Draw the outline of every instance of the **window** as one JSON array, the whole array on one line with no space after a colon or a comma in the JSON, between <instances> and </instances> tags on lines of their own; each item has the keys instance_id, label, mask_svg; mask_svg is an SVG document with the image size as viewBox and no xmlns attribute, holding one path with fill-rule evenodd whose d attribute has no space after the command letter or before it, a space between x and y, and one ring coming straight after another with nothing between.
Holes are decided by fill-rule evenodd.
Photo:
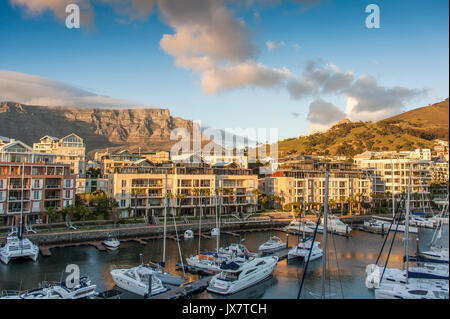
<instances>
[{"instance_id":1,"label":"window","mask_svg":"<svg viewBox=\"0 0 450 319\"><path fill-rule=\"evenodd\" d=\"M4 187L4 183L3 180L0 180L0 189Z\"/></svg>"},{"instance_id":2,"label":"window","mask_svg":"<svg viewBox=\"0 0 450 319\"><path fill-rule=\"evenodd\" d=\"M0 192L0 201L3 201L3 192Z\"/></svg>"},{"instance_id":3,"label":"window","mask_svg":"<svg viewBox=\"0 0 450 319\"><path fill-rule=\"evenodd\" d=\"M126 207L126 200L121 200L120 205L122 207Z\"/></svg>"},{"instance_id":4,"label":"window","mask_svg":"<svg viewBox=\"0 0 450 319\"><path fill-rule=\"evenodd\" d=\"M41 198L40 193L42 192L38 191L33 191L33 200L40 200Z\"/></svg>"},{"instance_id":5,"label":"window","mask_svg":"<svg viewBox=\"0 0 450 319\"><path fill-rule=\"evenodd\" d=\"M127 183L127 181L126 180L122 180L121 184L123 186L121 187L126 187Z\"/></svg>"}]
</instances>

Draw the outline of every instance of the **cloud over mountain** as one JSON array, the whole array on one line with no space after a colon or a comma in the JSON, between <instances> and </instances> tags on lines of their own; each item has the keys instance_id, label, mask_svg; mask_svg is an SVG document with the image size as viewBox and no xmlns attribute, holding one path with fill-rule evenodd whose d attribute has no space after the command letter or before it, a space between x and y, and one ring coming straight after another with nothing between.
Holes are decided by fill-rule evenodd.
<instances>
[{"instance_id":1,"label":"cloud over mountain","mask_svg":"<svg viewBox=\"0 0 450 319\"><path fill-rule=\"evenodd\" d=\"M125 100L111 97L98 95L75 87L61 82L37 76L22 73L0 70L0 101L12 101L31 105L54 106L60 106L86 108L120 108L139 107L135 103Z\"/></svg>"}]
</instances>

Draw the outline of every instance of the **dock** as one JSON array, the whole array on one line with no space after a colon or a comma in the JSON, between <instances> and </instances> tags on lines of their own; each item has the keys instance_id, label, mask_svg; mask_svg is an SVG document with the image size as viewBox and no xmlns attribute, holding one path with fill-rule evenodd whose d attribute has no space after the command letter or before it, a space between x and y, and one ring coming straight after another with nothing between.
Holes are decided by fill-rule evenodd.
<instances>
[{"instance_id":1,"label":"dock","mask_svg":"<svg viewBox=\"0 0 450 319\"><path fill-rule=\"evenodd\" d=\"M154 296L149 297L148 299L180 299L197 292L200 292L206 289L212 277L208 276L200 279L196 281L185 284L181 286L172 288L165 292Z\"/></svg>"},{"instance_id":2,"label":"dock","mask_svg":"<svg viewBox=\"0 0 450 319\"><path fill-rule=\"evenodd\" d=\"M39 246L40 252L42 256L47 257L51 256L51 249L56 248L71 247L90 246L94 247L99 251L105 251L107 250L100 241L96 241L94 242L87 242L73 243L61 244L49 245Z\"/></svg>"},{"instance_id":3,"label":"dock","mask_svg":"<svg viewBox=\"0 0 450 319\"><path fill-rule=\"evenodd\" d=\"M236 237L239 237L240 235L238 233L230 231L223 231L220 233L224 234L229 235Z\"/></svg>"}]
</instances>

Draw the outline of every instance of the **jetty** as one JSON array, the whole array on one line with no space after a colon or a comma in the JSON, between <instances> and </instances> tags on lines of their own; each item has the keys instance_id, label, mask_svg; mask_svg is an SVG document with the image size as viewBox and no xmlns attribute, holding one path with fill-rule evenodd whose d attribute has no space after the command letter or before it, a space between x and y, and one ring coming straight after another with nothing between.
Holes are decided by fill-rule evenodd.
<instances>
[{"instance_id":1,"label":"jetty","mask_svg":"<svg viewBox=\"0 0 450 319\"><path fill-rule=\"evenodd\" d=\"M39 246L39 249L42 256L47 257L51 256L51 249L56 248L72 247L87 246L91 246L97 248L97 250L101 251L105 251L107 250L100 241L96 241L94 242L90 242L70 243L63 244L47 245Z\"/></svg>"},{"instance_id":2,"label":"jetty","mask_svg":"<svg viewBox=\"0 0 450 319\"><path fill-rule=\"evenodd\" d=\"M195 281L184 284L181 286L172 288L165 292L157 295L152 296L146 299L179 299L193 294L194 293L200 292L206 289L212 277L208 276Z\"/></svg>"}]
</instances>

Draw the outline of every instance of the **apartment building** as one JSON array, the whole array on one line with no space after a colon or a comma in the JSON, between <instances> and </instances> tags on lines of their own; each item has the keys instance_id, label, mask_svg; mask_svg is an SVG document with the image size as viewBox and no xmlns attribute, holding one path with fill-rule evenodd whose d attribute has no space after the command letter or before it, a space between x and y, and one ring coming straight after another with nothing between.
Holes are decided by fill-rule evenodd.
<instances>
[{"instance_id":1,"label":"apartment building","mask_svg":"<svg viewBox=\"0 0 450 319\"><path fill-rule=\"evenodd\" d=\"M154 163L159 164L170 162L170 152L166 151L158 151L156 152L132 153L132 155L141 157L146 159Z\"/></svg>"},{"instance_id":2,"label":"apartment building","mask_svg":"<svg viewBox=\"0 0 450 319\"><path fill-rule=\"evenodd\" d=\"M329 183L329 200L333 200L339 202L343 201L350 197L357 198L364 201L370 201L370 195L373 190L372 180L369 172L354 168L353 164L346 162L325 162L309 156L299 156L291 160L284 162L279 166L278 171L264 178L259 181L259 191L269 196L269 200L273 196L278 196L281 200L281 205L292 203L310 202L323 203L325 194L325 171L330 170Z\"/></svg>"},{"instance_id":3,"label":"apartment building","mask_svg":"<svg viewBox=\"0 0 450 319\"><path fill-rule=\"evenodd\" d=\"M227 163L235 163L238 167L248 169L248 157L244 155L225 154L215 155L207 154L197 155L193 153L189 153L185 154L176 155L172 154L170 159L175 162L179 162L192 163L192 159L201 158L206 163L210 165L220 164Z\"/></svg>"},{"instance_id":4,"label":"apartment building","mask_svg":"<svg viewBox=\"0 0 450 319\"><path fill-rule=\"evenodd\" d=\"M3 225L18 225L21 213L23 213L25 223L30 222L35 222L41 218L41 214L50 207L54 207L57 211L74 203L74 199L75 175L71 173L71 168L69 164L57 163L57 155L48 153L34 152L32 148L20 141L3 139L3 141L0 145L0 219Z\"/></svg>"},{"instance_id":5,"label":"apartment building","mask_svg":"<svg viewBox=\"0 0 450 319\"><path fill-rule=\"evenodd\" d=\"M123 150L115 153L105 152L96 152L94 156L94 160L100 164L101 174L103 177L114 172L116 168L126 167L137 161L144 159L144 157L139 155L133 154L127 150Z\"/></svg>"},{"instance_id":6,"label":"apartment building","mask_svg":"<svg viewBox=\"0 0 450 319\"><path fill-rule=\"evenodd\" d=\"M388 192L392 194L397 195L408 191L409 176L410 166L412 171L411 182L411 209L423 209L429 205L428 200L428 196L430 193L430 184L432 180L432 160L419 159L413 154L419 154L416 152L411 152L411 156L404 155L406 152L401 153L391 152L391 154L386 154L386 152L365 152L354 157L354 164L362 170L371 171L375 185L376 192L380 193L384 193Z\"/></svg>"},{"instance_id":7,"label":"apartment building","mask_svg":"<svg viewBox=\"0 0 450 319\"><path fill-rule=\"evenodd\" d=\"M169 191L173 196L169 203L171 213L192 216L198 216L201 207L204 215L215 215L216 200L222 210L222 214L245 214L255 212L257 207L255 191L257 187L257 176L251 174L251 170L240 168L235 164L208 165L203 163L171 163L159 165L145 159L124 167L116 167L112 173L108 174L109 186L108 193L118 201L122 217L127 217L135 212L137 216L162 216L164 208L164 194ZM219 189L224 190L216 197L216 190L218 195Z\"/></svg>"},{"instance_id":8,"label":"apartment building","mask_svg":"<svg viewBox=\"0 0 450 319\"><path fill-rule=\"evenodd\" d=\"M57 154L56 161L59 163L69 164L72 173L80 177L84 177L86 172L86 157L85 155L86 147L83 139L76 134L72 133L62 138L53 137L48 135L41 138L39 143L33 143L33 151L43 153Z\"/></svg>"},{"instance_id":9,"label":"apartment building","mask_svg":"<svg viewBox=\"0 0 450 319\"><path fill-rule=\"evenodd\" d=\"M108 190L108 179L104 178L77 178L76 181L76 191L75 189L76 194L89 193L91 193L97 190L100 190L105 192L105 194Z\"/></svg>"}]
</instances>

